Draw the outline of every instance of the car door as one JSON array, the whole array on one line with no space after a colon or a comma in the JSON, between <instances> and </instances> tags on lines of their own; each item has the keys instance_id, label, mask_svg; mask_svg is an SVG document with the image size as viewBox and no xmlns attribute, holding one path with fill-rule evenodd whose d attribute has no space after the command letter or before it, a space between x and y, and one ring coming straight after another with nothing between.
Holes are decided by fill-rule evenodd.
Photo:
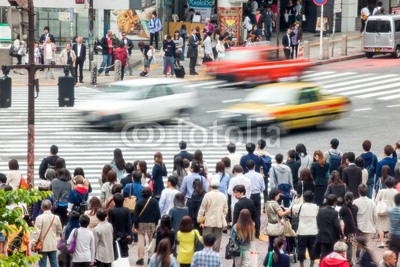
<instances>
[{"instance_id":1,"label":"car door","mask_svg":"<svg viewBox=\"0 0 400 267\"><path fill-rule=\"evenodd\" d=\"M151 122L158 121L162 120L166 110L165 96L167 95L166 90L166 84L157 84L152 87L149 91L146 97L142 102L140 106L140 111L141 119L145 122Z\"/></svg>"},{"instance_id":2,"label":"car door","mask_svg":"<svg viewBox=\"0 0 400 267\"><path fill-rule=\"evenodd\" d=\"M320 116L324 110L324 106L317 102L319 101L318 93L318 88L314 87L306 87L299 90L297 105L294 111L294 115L291 122L291 128L297 128L308 127L320 124L321 123Z\"/></svg>"}]
</instances>

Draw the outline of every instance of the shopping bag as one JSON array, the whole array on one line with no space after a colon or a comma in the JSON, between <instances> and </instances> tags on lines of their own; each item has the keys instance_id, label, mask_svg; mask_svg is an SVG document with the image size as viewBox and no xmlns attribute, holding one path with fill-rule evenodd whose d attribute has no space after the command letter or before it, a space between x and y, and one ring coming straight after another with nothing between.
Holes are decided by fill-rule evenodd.
<instances>
[{"instance_id":1,"label":"shopping bag","mask_svg":"<svg viewBox=\"0 0 400 267\"><path fill-rule=\"evenodd\" d=\"M120 248L118 241L115 241L116 243L117 257L118 255L117 261L116 259L113 263L113 267L130 267L129 259L128 257L124 258L121 257L121 253Z\"/></svg>"}]
</instances>

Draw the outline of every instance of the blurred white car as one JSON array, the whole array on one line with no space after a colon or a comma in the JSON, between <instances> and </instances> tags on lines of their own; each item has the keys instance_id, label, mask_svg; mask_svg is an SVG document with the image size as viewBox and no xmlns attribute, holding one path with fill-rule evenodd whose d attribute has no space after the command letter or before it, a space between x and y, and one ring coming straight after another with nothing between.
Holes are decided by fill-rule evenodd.
<instances>
[{"instance_id":1,"label":"blurred white car","mask_svg":"<svg viewBox=\"0 0 400 267\"><path fill-rule=\"evenodd\" d=\"M199 103L198 95L196 91L193 87L188 87L189 83L181 79L149 78L151 79L136 79L112 83L99 89L102 92L91 99L79 105L77 108L81 113L85 121L93 125L104 127L120 127L127 123L142 124L167 121L184 113L191 112Z\"/></svg>"}]
</instances>

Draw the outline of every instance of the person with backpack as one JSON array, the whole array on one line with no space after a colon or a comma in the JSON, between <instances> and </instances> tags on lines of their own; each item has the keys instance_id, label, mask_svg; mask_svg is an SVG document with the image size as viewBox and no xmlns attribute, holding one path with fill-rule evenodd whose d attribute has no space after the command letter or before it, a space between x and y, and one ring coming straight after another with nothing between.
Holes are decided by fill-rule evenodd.
<instances>
[{"instance_id":1,"label":"person with backpack","mask_svg":"<svg viewBox=\"0 0 400 267\"><path fill-rule=\"evenodd\" d=\"M341 160L343 155L342 151L338 150L339 142L340 141L336 138L335 138L330 141L330 148L329 150L325 152L324 156L327 163L329 163L329 175L332 171L337 170L338 170L340 165L341 165Z\"/></svg>"},{"instance_id":2,"label":"person with backpack","mask_svg":"<svg viewBox=\"0 0 400 267\"><path fill-rule=\"evenodd\" d=\"M159 33L162 29L162 25L160 20L157 16L157 15L156 11L153 11L151 15L151 18L149 22L150 34L150 46L153 46L153 42L155 42L155 49L158 50Z\"/></svg>"},{"instance_id":3,"label":"person with backpack","mask_svg":"<svg viewBox=\"0 0 400 267\"><path fill-rule=\"evenodd\" d=\"M55 164L56 160L60 157L56 154L58 154L58 148L56 145L52 145L50 148L50 155L42 160L42 161L39 168L39 176L41 179L45 179L45 174L47 169L49 168L53 169L55 168Z\"/></svg>"},{"instance_id":4,"label":"person with backpack","mask_svg":"<svg viewBox=\"0 0 400 267\"><path fill-rule=\"evenodd\" d=\"M282 204L282 200L285 207L289 207L292 196L295 193L293 185L293 178L291 169L287 165L283 164L283 155L278 153L275 157L276 165L272 166L270 172L270 178L271 188L278 188L281 192L279 203Z\"/></svg>"},{"instance_id":5,"label":"person with backpack","mask_svg":"<svg viewBox=\"0 0 400 267\"><path fill-rule=\"evenodd\" d=\"M380 0L377 5L374 9L372 13L373 16L385 14L385 11L383 7L383 4Z\"/></svg>"},{"instance_id":6,"label":"person with backpack","mask_svg":"<svg viewBox=\"0 0 400 267\"><path fill-rule=\"evenodd\" d=\"M386 165L390 167L390 171L389 175L394 176L394 172L395 166L398 160L396 150L390 145L386 145L384 148L384 158L378 162L376 170L375 180L374 182L375 188L378 192L379 188L379 179L381 178L382 174L382 167Z\"/></svg>"},{"instance_id":7,"label":"person with backpack","mask_svg":"<svg viewBox=\"0 0 400 267\"><path fill-rule=\"evenodd\" d=\"M63 227L67 224L68 220L68 200L70 193L72 189L72 185L70 181L71 179L71 174L67 169L63 168L58 173L57 178L53 179L51 183L51 186L53 201L54 214L59 216Z\"/></svg>"},{"instance_id":8,"label":"person with backpack","mask_svg":"<svg viewBox=\"0 0 400 267\"><path fill-rule=\"evenodd\" d=\"M367 182L368 190L368 194L367 194L369 198L372 198L372 194L374 181L374 176L376 172L378 163L377 156L371 152L370 153L371 147L372 145L370 140L366 140L362 143L363 153L359 156L364 159L364 166L368 173L368 178Z\"/></svg>"}]
</instances>

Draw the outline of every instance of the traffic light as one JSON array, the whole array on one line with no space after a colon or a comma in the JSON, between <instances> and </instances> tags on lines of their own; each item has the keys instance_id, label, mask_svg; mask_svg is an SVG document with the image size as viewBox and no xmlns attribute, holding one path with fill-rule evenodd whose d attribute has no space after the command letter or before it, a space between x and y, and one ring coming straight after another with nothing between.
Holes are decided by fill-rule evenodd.
<instances>
[{"instance_id":1,"label":"traffic light","mask_svg":"<svg viewBox=\"0 0 400 267\"><path fill-rule=\"evenodd\" d=\"M64 70L65 76L60 76L58 80L58 97L59 107L73 107L75 98L74 95L75 80L72 76L68 76L70 66L67 65Z\"/></svg>"},{"instance_id":2,"label":"traffic light","mask_svg":"<svg viewBox=\"0 0 400 267\"><path fill-rule=\"evenodd\" d=\"M75 0L75 3L78 4L85 4L85 0Z\"/></svg>"},{"instance_id":3,"label":"traffic light","mask_svg":"<svg viewBox=\"0 0 400 267\"><path fill-rule=\"evenodd\" d=\"M7 108L11 107L11 92L12 80L10 77L6 76L5 76L1 78L0 79L0 108Z\"/></svg>"}]
</instances>

